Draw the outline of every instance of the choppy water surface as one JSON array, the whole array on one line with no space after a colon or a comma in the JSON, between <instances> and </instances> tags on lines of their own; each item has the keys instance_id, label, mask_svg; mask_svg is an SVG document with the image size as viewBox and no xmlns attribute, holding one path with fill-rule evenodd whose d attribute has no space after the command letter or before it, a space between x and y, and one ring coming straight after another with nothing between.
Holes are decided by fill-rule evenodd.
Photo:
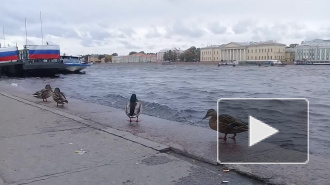
<instances>
[{"instance_id":1,"label":"choppy water surface","mask_svg":"<svg viewBox=\"0 0 330 185\"><path fill-rule=\"evenodd\" d=\"M203 127L208 127L208 121L200 121L208 109L212 108L216 109L217 99L222 98L308 98L310 105L310 153L329 157L330 145L330 118L329 114L330 108L330 80L329 76L330 66L297 66L275 67L240 67L218 67L214 65L170 65L148 64L121 64L107 65L93 65L86 70L86 74L78 74L62 75L58 78L29 78L23 79L1 78L2 82L10 84L14 82L24 88L33 92L42 88L49 82L53 87L60 87L68 96L109 106L123 109L132 93L136 93L138 98L143 102L145 114Z\"/></svg>"}]
</instances>

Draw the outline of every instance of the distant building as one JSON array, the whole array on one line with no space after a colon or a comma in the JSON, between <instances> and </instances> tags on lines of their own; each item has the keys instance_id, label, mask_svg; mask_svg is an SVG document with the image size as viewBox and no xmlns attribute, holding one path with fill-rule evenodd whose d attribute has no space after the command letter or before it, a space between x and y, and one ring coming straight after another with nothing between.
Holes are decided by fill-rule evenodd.
<instances>
[{"instance_id":1,"label":"distant building","mask_svg":"<svg viewBox=\"0 0 330 185\"><path fill-rule=\"evenodd\" d=\"M223 45L212 45L200 49L201 54L200 55L200 60L201 62L212 61L220 62L222 58L221 51L221 47L222 49Z\"/></svg>"},{"instance_id":2,"label":"distant building","mask_svg":"<svg viewBox=\"0 0 330 185\"><path fill-rule=\"evenodd\" d=\"M294 64L295 58L295 48L294 48L289 47L285 48L285 59L284 63L287 64Z\"/></svg>"},{"instance_id":3,"label":"distant building","mask_svg":"<svg viewBox=\"0 0 330 185\"><path fill-rule=\"evenodd\" d=\"M89 55L88 58L88 63L93 63L91 62L96 63L100 63L101 61L98 57L98 55Z\"/></svg>"},{"instance_id":4,"label":"distant building","mask_svg":"<svg viewBox=\"0 0 330 185\"><path fill-rule=\"evenodd\" d=\"M112 63L130 63L147 62L156 62L156 54L150 54L136 53L136 54L124 56L113 56L112 59Z\"/></svg>"},{"instance_id":5,"label":"distant building","mask_svg":"<svg viewBox=\"0 0 330 185\"><path fill-rule=\"evenodd\" d=\"M273 41L266 41L264 42L231 42L227 44L222 45L210 46L201 48L201 62L211 61L212 62L238 61L249 60L278 60L285 61L285 44L278 43Z\"/></svg>"},{"instance_id":6,"label":"distant building","mask_svg":"<svg viewBox=\"0 0 330 185\"><path fill-rule=\"evenodd\" d=\"M295 54L295 60L302 61L312 61L317 62L330 61L330 40L327 40L315 39L311 41L302 41L301 45L299 45L296 47Z\"/></svg>"},{"instance_id":7,"label":"distant building","mask_svg":"<svg viewBox=\"0 0 330 185\"><path fill-rule=\"evenodd\" d=\"M173 49L164 49L158 52L157 51L157 55L156 53L157 57L156 61L158 62L162 62L164 61L163 57L164 57L165 52L167 52L171 50L172 52L176 52L178 56L182 53L185 52L181 50L176 48L171 48Z\"/></svg>"}]
</instances>

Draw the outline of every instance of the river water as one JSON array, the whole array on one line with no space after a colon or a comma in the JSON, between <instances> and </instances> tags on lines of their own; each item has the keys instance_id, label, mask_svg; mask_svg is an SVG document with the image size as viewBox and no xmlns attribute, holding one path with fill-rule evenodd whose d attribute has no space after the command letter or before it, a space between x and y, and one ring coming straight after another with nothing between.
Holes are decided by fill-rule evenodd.
<instances>
[{"instance_id":1,"label":"river water","mask_svg":"<svg viewBox=\"0 0 330 185\"><path fill-rule=\"evenodd\" d=\"M310 103L310 153L330 158L330 118L329 114L330 108L330 66L294 66L276 67L232 66L218 67L214 65L162 65L150 64L96 64L85 70L87 74L75 74L61 75L57 78L13 78L1 77L0 82L8 84L14 84L33 93L49 83L53 88L58 87L70 97L117 108L123 109L132 93L136 93L138 99L143 102L143 113L154 116L200 127L208 127L208 121L200 121L204 116L207 110L211 108L216 109L218 98L307 98Z\"/></svg>"}]
</instances>

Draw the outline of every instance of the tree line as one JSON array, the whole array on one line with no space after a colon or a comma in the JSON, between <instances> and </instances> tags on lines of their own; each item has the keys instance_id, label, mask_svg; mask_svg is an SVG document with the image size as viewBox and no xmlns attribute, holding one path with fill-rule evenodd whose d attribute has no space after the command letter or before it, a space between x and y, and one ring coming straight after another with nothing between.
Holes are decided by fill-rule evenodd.
<instances>
[{"instance_id":1,"label":"tree line","mask_svg":"<svg viewBox=\"0 0 330 185\"><path fill-rule=\"evenodd\" d=\"M177 52L177 50L170 50L164 53L163 58L164 61L170 61L175 62L173 61L190 62L199 62L200 60L200 48L195 48L197 47L193 46L189 48L181 53Z\"/></svg>"}]
</instances>

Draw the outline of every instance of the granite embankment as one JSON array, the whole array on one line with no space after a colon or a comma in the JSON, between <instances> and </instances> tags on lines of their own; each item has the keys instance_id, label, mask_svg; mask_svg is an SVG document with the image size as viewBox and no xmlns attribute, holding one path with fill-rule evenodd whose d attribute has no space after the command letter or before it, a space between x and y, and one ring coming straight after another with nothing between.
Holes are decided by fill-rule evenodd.
<instances>
[{"instance_id":1,"label":"granite embankment","mask_svg":"<svg viewBox=\"0 0 330 185\"><path fill-rule=\"evenodd\" d=\"M140 140L153 143L160 143L160 145L172 152L174 152L191 159L209 163L217 166L216 158L217 144L216 137L216 133L212 130L189 125L186 125L158 118L145 115L141 115L141 123L128 124L124 111L105 106L81 101L70 98L69 104L63 107L56 107L56 105L52 100L46 103L36 99L26 92L20 91L17 87L1 86L0 91L4 95L11 98L39 108L44 109L54 114L63 115L72 120L79 121L89 128L92 127L99 130L113 130L117 133L116 136L127 139L138 144ZM274 184L328 184L327 172L329 171L330 165L329 160L320 157L310 156L309 164L304 165L221 165L217 168L229 168L239 173L244 174L248 177L257 179L264 182ZM227 147L238 145L241 141L239 137L235 143L230 141L226 143ZM243 182L250 182L247 177Z\"/></svg>"}]
</instances>

